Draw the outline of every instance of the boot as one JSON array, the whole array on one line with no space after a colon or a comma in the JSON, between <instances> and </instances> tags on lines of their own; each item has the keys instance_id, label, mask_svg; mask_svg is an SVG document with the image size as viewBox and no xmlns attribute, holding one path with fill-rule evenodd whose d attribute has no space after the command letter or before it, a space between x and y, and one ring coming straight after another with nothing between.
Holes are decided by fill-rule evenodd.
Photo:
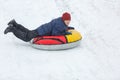
<instances>
[{"instance_id":1,"label":"boot","mask_svg":"<svg viewBox=\"0 0 120 80\"><path fill-rule=\"evenodd\" d=\"M15 25L17 24L15 20L14 19L12 20L7 24L10 25L12 24L13 26L17 26Z\"/></svg>"},{"instance_id":2,"label":"boot","mask_svg":"<svg viewBox=\"0 0 120 80\"><path fill-rule=\"evenodd\" d=\"M13 31L14 26L11 24L5 29L4 34L6 34Z\"/></svg>"}]
</instances>

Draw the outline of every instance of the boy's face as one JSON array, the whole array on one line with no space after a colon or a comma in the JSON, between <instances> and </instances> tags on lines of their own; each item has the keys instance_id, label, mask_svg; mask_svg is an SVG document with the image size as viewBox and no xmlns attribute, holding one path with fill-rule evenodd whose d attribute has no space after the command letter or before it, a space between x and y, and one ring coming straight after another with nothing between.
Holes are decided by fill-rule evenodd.
<instances>
[{"instance_id":1,"label":"boy's face","mask_svg":"<svg viewBox=\"0 0 120 80\"><path fill-rule=\"evenodd\" d=\"M65 20L64 23L68 26L70 24L70 20Z\"/></svg>"}]
</instances>

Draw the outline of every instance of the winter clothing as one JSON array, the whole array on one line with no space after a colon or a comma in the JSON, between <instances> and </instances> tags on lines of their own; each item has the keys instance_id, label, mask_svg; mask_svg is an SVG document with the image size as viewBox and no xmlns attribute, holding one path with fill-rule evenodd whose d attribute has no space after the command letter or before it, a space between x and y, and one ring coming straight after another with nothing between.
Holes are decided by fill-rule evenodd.
<instances>
[{"instance_id":1,"label":"winter clothing","mask_svg":"<svg viewBox=\"0 0 120 80\"><path fill-rule=\"evenodd\" d=\"M65 12L62 16L62 20L64 21L67 20L71 20L71 15L69 13Z\"/></svg>"},{"instance_id":2,"label":"winter clothing","mask_svg":"<svg viewBox=\"0 0 120 80\"><path fill-rule=\"evenodd\" d=\"M19 29L15 28L13 32L14 35L18 38L26 42L27 42L34 38L38 36L37 31L34 30L26 32L22 31Z\"/></svg>"},{"instance_id":3,"label":"winter clothing","mask_svg":"<svg viewBox=\"0 0 120 80\"><path fill-rule=\"evenodd\" d=\"M14 27L12 26L14 25L8 25L10 26L6 28L4 32L4 34L7 34L8 32L12 32Z\"/></svg>"},{"instance_id":4,"label":"winter clothing","mask_svg":"<svg viewBox=\"0 0 120 80\"><path fill-rule=\"evenodd\" d=\"M76 29L73 27L68 27L68 31L70 29Z\"/></svg>"},{"instance_id":5,"label":"winter clothing","mask_svg":"<svg viewBox=\"0 0 120 80\"><path fill-rule=\"evenodd\" d=\"M39 35L41 36L48 35L65 35L67 33L67 29L68 29L67 25L65 25L65 24L61 17L54 19L50 22L42 25L35 30L37 30Z\"/></svg>"},{"instance_id":6,"label":"winter clothing","mask_svg":"<svg viewBox=\"0 0 120 80\"><path fill-rule=\"evenodd\" d=\"M7 24L10 25L16 26L16 24L17 24L15 20L14 19L12 20Z\"/></svg>"},{"instance_id":7,"label":"winter clothing","mask_svg":"<svg viewBox=\"0 0 120 80\"><path fill-rule=\"evenodd\" d=\"M9 26L5 29L4 34L7 34L9 32L13 32L14 35L18 38L26 42L27 42L34 38L38 36L38 34L36 30L31 30L33 31L28 30L28 29L21 25L16 23L16 22L12 20L12 22L11 20L8 24Z\"/></svg>"}]
</instances>

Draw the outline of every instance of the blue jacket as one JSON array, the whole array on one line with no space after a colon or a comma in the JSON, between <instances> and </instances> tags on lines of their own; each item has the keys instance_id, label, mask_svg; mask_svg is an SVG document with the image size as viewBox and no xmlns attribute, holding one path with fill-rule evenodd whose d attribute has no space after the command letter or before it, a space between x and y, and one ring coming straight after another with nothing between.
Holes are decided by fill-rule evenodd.
<instances>
[{"instance_id":1,"label":"blue jacket","mask_svg":"<svg viewBox=\"0 0 120 80\"><path fill-rule=\"evenodd\" d=\"M68 27L67 27L61 17L58 18L54 19L50 22L45 24L44 24L37 28L37 31L40 36L49 35L65 35L67 32Z\"/></svg>"}]
</instances>

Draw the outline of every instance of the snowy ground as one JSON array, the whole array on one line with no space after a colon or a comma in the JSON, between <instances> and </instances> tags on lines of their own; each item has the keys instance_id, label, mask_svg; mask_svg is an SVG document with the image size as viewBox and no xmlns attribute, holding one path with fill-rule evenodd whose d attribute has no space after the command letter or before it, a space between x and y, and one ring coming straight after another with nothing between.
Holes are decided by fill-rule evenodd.
<instances>
[{"instance_id":1,"label":"snowy ground","mask_svg":"<svg viewBox=\"0 0 120 80\"><path fill-rule=\"evenodd\" d=\"M0 0L0 55L0 80L120 80L120 41L120 1L118 0ZM72 49L60 51L49 51L37 50L31 47L29 43L26 43L14 37L12 33L5 35L3 34L4 30L7 26L7 23L13 18L19 23L30 29L34 29L38 27L40 25L49 21L54 18L61 16L61 14L66 11L69 11L72 15L72 21L70 25L75 27L76 29L82 33L83 37L80 46L77 47Z\"/></svg>"}]
</instances>

